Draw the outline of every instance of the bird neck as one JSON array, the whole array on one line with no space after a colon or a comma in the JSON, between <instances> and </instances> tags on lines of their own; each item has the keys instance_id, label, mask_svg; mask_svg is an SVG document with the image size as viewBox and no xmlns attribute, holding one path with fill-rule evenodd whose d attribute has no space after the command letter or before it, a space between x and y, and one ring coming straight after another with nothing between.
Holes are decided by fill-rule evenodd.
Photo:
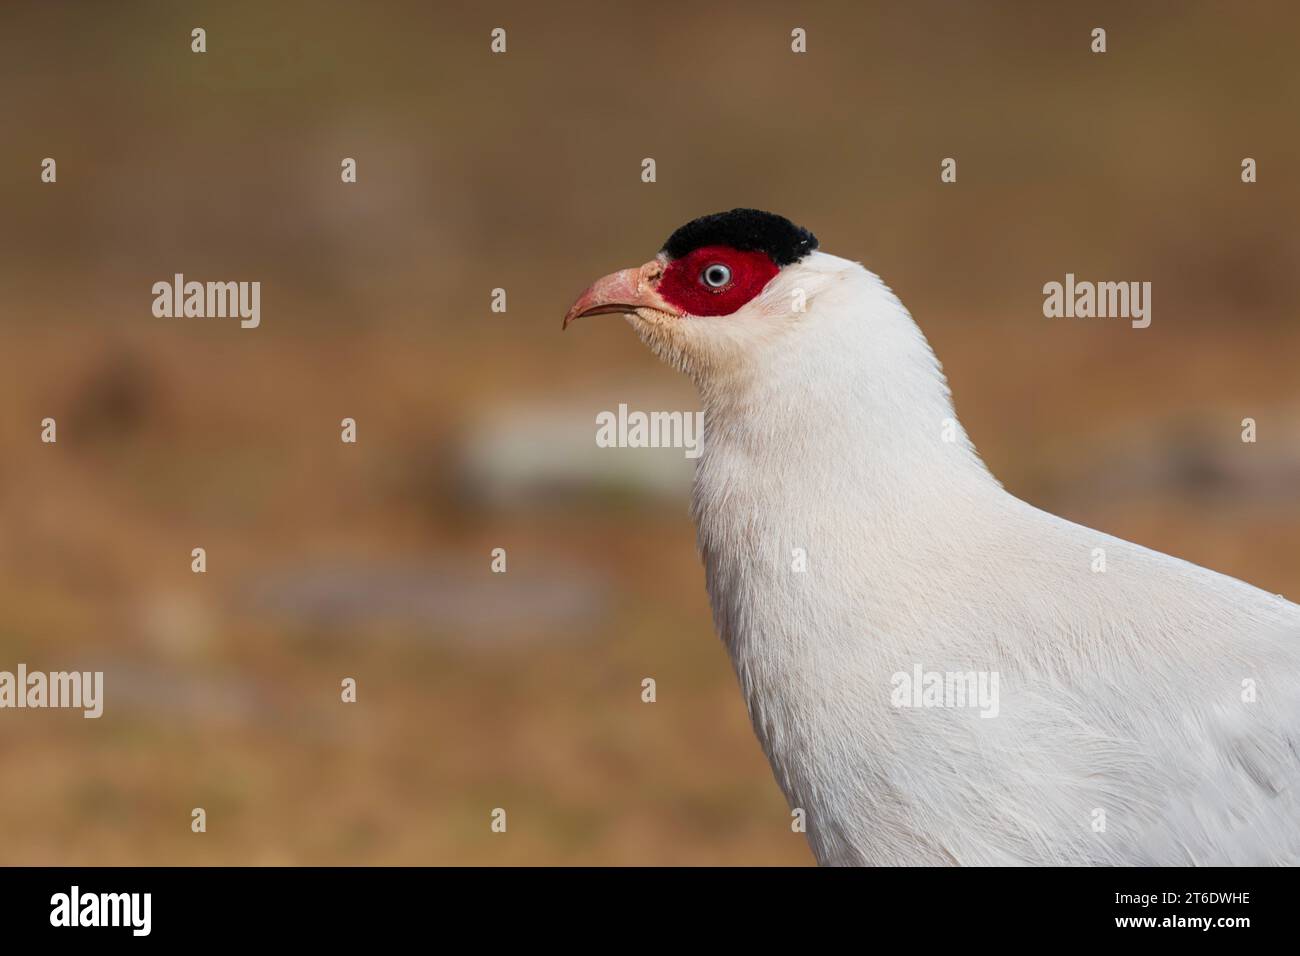
<instances>
[{"instance_id":1,"label":"bird neck","mask_svg":"<svg viewBox=\"0 0 1300 956\"><path fill-rule=\"evenodd\" d=\"M789 802L828 819L863 790L861 773L886 772L890 746L875 728L864 688L888 686L900 641L916 631L915 609L934 603L929 569L946 555L960 554L972 523L993 520L1008 497L982 463L956 418L940 366L913 320L883 285L859 268L817 295L814 308L742 372L700 380L706 427L692 505L716 628L732 660L758 736ZM852 754L826 759L829 740Z\"/></svg>"},{"instance_id":2,"label":"bird neck","mask_svg":"<svg viewBox=\"0 0 1300 956\"><path fill-rule=\"evenodd\" d=\"M959 491L959 497L1000 487L984 465L957 418L940 364L917 325L894 295L878 278L855 264L819 295L807 316L746 366L698 381L705 414L705 458L725 462L728 471L763 472L773 479L785 479L808 495L822 495L826 508L861 500L886 507Z\"/></svg>"}]
</instances>

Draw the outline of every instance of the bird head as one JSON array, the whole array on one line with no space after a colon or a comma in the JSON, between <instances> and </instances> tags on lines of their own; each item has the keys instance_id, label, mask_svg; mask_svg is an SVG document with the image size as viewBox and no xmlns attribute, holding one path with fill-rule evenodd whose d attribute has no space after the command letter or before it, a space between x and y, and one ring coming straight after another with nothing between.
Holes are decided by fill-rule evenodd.
<instances>
[{"instance_id":1,"label":"bird head","mask_svg":"<svg viewBox=\"0 0 1300 956\"><path fill-rule=\"evenodd\" d=\"M696 219L674 231L654 258L635 268L623 269L595 281L574 303L564 318L564 328L579 317L623 313L646 343L662 357L694 377L741 364L799 322L815 294L829 280L825 263L809 262L818 257L816 236L783 217L754 209L737 209Z\"/></svg>"},{"instance_id":2,"label":"bird head","mask_svg":"<svg viewBox=\"0 0 1300 956\"><path fill-rule=\"evenodd\" d=\"M622 313L653 351L696 381L713 434L738 440L750 433L775 454L789 454L802 469L813 447L820 459L835 460L840 471L845 460L894 469L904 487L918 473L952 470L957 460L982 483L993 481L956 419L943 371L919 327L891 290L860 263L819 251L816 236L781 216L752 209L738 209L693 220L675 231L651 261L598 279L574 303L564 318L565 327L581 316ZM854 474L865 488L880 486L879 473Z\"/></svg>"}]
</instances>

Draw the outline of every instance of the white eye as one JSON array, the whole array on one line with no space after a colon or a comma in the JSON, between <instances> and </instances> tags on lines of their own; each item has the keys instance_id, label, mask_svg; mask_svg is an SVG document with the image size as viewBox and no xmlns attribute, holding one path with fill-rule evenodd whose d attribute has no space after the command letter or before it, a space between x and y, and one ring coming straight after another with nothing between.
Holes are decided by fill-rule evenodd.
<instances>
[{"instance_id":1,"label":"white eye","mask_svg":"<svg viewBox=\"0 0 1300 956\"><path fill-rule=\"evenodd\" d=\"M726 265L715 263L705 268L701 275L702 281L707 285L713 288L720 288L728 284L731 280L731 271Z\"/></svg>"}]
</instances>

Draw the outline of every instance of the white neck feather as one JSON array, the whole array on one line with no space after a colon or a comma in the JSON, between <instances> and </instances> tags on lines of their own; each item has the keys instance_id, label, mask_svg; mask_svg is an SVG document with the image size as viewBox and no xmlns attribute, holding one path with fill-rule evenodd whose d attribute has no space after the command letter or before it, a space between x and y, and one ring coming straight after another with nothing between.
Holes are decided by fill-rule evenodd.
<instances>
[{"instance_id":1,"label":"white neck feather","mask_svg":"<svg viewBox=\"0 0 1300 956\"><path fill-rule=\"evenodd\" d=\"M859 517L886 520L921 506L932 508L943 499L959 505L975 494L1001 489L981 461L956 417L940 364L911 316L886 285L860 265L823 253L813 253L792 276L781 276L769 295L784 300L793 284L812 286L808 313L751 352L747 361L695 374L705 412L705 436L696 503L696 518L707 522L711 495L751 497L753 509L820 510L831 500L840 514L853 507ZM760 497L752 483L757 476L765 487Z\"/></svg>"}]
</instances>

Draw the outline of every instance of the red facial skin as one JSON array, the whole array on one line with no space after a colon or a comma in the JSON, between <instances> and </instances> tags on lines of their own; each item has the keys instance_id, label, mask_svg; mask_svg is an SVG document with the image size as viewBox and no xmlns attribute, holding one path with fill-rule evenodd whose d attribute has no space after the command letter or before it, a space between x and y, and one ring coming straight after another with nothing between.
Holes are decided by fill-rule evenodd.
<instances>
[{"instance_id":1,"label":"red facial skin","mask_svg":"<svg viewBox=\"0 0 1300 956\"><path fill-rule=\"evenodd\" d=\"M663 299L684 313L697 316L720 316L734 313L755 297L779 273L779 268L766 253L755 251L741 251L725 246L702 247L669 263L656 289ZM722 264L731 270L731 281L718 289L709 286L702 277L705 270L716 262Z\"/></svg>"}]
</instances>

